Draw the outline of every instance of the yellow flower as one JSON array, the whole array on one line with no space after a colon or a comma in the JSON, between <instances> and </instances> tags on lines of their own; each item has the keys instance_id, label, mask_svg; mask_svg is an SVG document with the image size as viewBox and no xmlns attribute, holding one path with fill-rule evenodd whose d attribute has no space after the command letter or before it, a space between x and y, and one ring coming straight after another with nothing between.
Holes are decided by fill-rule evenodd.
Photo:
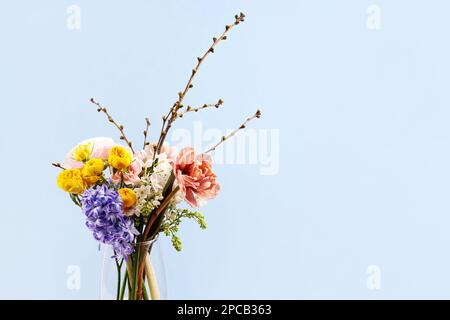
<instances>
[{"instance_id":1,"label":"yellow flower","mask_svg":"<svg viewBox=\"0 0 450 320\"><path fill-rule=\"evenodd\" d=\"M83 161L83 162L89 159L90 156L92 151L92 144L90 143L86 143L88 144L81 144L77 146L73 152L73 159L77 161Z\"/></svg>"},{"instance_id":2,"label":"yellow flower","mask_svg":"<svg viewBox=\"0 0 450 320\"><path fill-rule=\"evenodd\" d=\"M118 192L122 200L124 209L128 209L132 207L136 204L136 194L132 189L126 188L121 188L123 189L119 189Z\"/></svg>"},{"instance_id":3,"label":"yellow flower","mask_svg":"<svg viewBox=\"0 0 450 320\"><path fill-rule=\"evenodd\" d=\"M108 160L109 164L114 168L119 170L123 170L127 168L131 163L133 160L132 156L129 151L125 148L121 146L113 146L115 147L111 148Z\"/></svg>"},{"instance_id":4,"label":"yellow flower","mask_svg":"<svg viewBox=\"0 0 450 320\"><path fill-rule=\"evenodd\" d=\"M80 169L69 169L63 171L58 175L57 180L57 185L63 190L70 193L75 194L79 194L83 193L83 192L86 187L85 183L82 178L81 171Z\"/></svg>"},{"instance_id":5,"label":"yellow flower","mask_svg":"<svg viewBox=\"0 0 450 320\"><path fill-rule=\"evenodd\" d=\"M104 168L104 163L102 159L94 158L86 162L84 166L81 170L82 177L88 186L91 186L95 184L100 178L102 174L105 167Z\"/></svg>"}]
</instances>

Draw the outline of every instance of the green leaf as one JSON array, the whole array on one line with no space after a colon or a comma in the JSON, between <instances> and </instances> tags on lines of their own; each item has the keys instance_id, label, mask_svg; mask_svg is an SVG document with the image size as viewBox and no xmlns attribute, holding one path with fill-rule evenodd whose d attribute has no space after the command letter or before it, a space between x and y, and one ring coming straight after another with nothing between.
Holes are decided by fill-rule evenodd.
<instances>
[{"instance_id":1,"label":"green leaf","mask_svg":"<svg viewBox=\"0 0 450 320\"><path fill-rule=\"evenodd\" d=\"M69 194L71 199L75 204L76 205L80 207L81 207L81 200L80 200L78 195L72 194L71 193Z\"/></svg>"}]
</instances>

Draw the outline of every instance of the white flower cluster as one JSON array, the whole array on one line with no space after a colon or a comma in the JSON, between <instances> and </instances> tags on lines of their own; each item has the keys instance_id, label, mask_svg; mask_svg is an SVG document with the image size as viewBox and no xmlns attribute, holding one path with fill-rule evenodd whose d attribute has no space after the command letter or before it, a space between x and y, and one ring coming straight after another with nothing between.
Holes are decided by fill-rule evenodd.
<instances>
[{"instance_id":1,"label":"white flower cluster","mask_svg":"<svg viewBox=\"0 0 450 320\"><path fill-rule=\"evenodd\" d=\"M171 174L172 170L172 166L169 159L165 153L160 153L155 159L155 163L152 168L151 164L149 168L144 167L146 171L148 169L150 170L150 174L141 178L145 182L151 184L154 189L158 191L162 191L168 180Z\"/></svg>"},{"instance_id":2,"label":"white flower cluster","mask_svg":"<svg viewBox=\"0 0 450 320\"><path fill-rule=\"evenodd\" d=\"M162 193L154 190L151 185L144 184L135 189L136 195L136 204L131 210L130 214L137 216L144 215L142 216L147 216L156 208L160 205L163 198Z\"/></svg>"},{"instance_id":3,"label":"white flower cluster","mask_svg":"<svg viewBox=\"0 0 450 320\"><path fill-rule=\"evenodd\" d=\"M138 216L142 215L147 216L155 209L159 207L163 198L163 190L172 172L172 165L166 153L161 153L154 158L153 157L153 147L148 145L145 150L140 152L137 157L138 159L143 165L144 174L141 178L141 184L134 189L137 198L135 206L131 210L130 214Z\"/></svg>"}]
</instances>

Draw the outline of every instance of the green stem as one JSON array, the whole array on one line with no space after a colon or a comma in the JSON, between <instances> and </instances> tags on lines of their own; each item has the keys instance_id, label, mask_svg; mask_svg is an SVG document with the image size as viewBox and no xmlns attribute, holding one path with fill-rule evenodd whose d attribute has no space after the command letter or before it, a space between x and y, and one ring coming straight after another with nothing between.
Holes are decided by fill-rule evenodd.
<instances>
[{"instance_id":1,"label":"green stem","mask_svg":"<svg viewBox=\"0 0 450 320\"><path fill-rule=\"evenodd\" d=\"M133 270L132 289L131 300L136 300L137 298L137 285L139 269L140 250L140 246L137 246L136 249L135 258L133 262Z\"/></svg>"},{"instance_id":2,"label":"green stem","mask_svg":"<svg viewBox=\"0 0 450 320\"><path fill-rule=\"evenodd\" d=\"M123 261L123 260L119 263L117 258L115 258L115 261L118 275L117 288L116 300L119 300L120 294L121 276L121 269ZM114 254L116 254L115 251Z\"/></svg>"},{"instance_id":3,"label":"green stem","mask_svg":"<svg viewBox=\"0 0 450 320\"><path fill-rule=\"evenodd\" d=\"M123 300L124 300L125 289L127 285L128 276L128 272L125 272L125 274L122 285L120 294L120 298L118 299Z\"/></svg>"},{"instance_id":4,"label":"green stem","mask_svg":"<svg viewBox=\"0 0 450 320\"><path fill-rule=\"evenodd\" d=\"M145 284L145 282L143 282L142 290L143 292L143 296L144 300L149 300L149 298Z\"/></svg>"},{"instance_id":5,"label":"green stem","mask_svg":"<svg viewBox=\"0 0 450 320\"><path fill-rule=\"evenodd\" d=\"M117 291L116 300L119 300L120 296L120 292L121 280L121 274L120 270L121 271L119 267L118 272L118 276L117 287Z\"/></svg>"}]
</instances>

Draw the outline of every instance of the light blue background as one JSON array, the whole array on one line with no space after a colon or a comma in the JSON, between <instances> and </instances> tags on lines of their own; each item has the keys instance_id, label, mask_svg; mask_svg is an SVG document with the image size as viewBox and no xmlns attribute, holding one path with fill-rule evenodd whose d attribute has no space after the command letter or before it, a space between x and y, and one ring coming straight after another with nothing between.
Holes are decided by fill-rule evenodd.
<instances>
[{"instance_id":1,"label":"light blue background","mask_svg":"<svg viewBox=\"0 0 450 320\"><path fill-rule=\"evenodd\" d=\"M280 130L280 170L277 176L261 176L257 165L220 165L216 167L222 183L222 194L203 209L210 227L202 233L192 222L182 225L183 253L175 252L166 238L162 241L170 298L450 298L450 46L448 41L450 5L448 1L362 1L55 1L3 1L0 5L0 67L1 231L0 298L53 298L62 299L99 298L100 257L96 244L84 226L83 215L55 185L57 171L48 164L60 160L71 147L83 139L95 136L117 137L117 133L88 101L93 96L108 106L115 117L125 124L133 140L140 141L145 116L150 115L155 123L177 97L197 57L237 12L244 11L249 17L204 64L187 101L195 105L224 98L224 109L184 119L180 127L191 128L194 119L203 119L206 128L232 128L259 106L265 114L252 128ZM66 267L75 264L81 267L81 290L66 289ZM381 31L366 28L367 6L374 4L381 6ZM81 6L81 31L69 30L66 26L68 4ZM366 268L376 264L381 270L381 290L368 290ZM156 124L151 138L157 138Z\"/></svg>"}]
</instances>

